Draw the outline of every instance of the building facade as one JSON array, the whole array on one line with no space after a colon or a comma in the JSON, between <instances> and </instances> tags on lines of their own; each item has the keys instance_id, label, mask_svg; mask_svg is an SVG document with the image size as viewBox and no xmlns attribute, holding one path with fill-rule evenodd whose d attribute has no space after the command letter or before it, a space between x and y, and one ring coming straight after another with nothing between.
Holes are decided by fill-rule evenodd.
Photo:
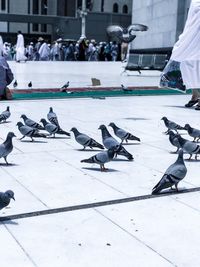
<instances>
[{"instance_id":1,"label":"building facade","mask_svg":"<svg viewBox=\"0 0 200 267\"><path fill-rule=\"evenodd\" d=\"M9 43L15 37L18 30L21 30L26 39L36 38L39 36L46 36L47 39L54 40L58 38L71 39L78 39L81 34L81 19L78 12L82 6L82 0L0 0L0 33L4 39L8 38ZM106 27L112 24L119 24L123 26L127 26L131 24L132 0L86 0L87 15L86 18L86 36L90 39L95 39L98 41L107 41Z\"/></svg>"},{"instance_id":2,"label":"building facade","mask_svg":"<svg viewBox=\"0 0 200 267\"><path fill-rule=\"evenodd\" d=\"M188 11L190 3L190 0L137 0L133 0L132 9L132 23L141 23L146 25L150 28L147 32L139 34L138 36L132 44L132 49L159 50L171 50L174 44L183 30L187 16Z\"/></svg>"}]
</instances>

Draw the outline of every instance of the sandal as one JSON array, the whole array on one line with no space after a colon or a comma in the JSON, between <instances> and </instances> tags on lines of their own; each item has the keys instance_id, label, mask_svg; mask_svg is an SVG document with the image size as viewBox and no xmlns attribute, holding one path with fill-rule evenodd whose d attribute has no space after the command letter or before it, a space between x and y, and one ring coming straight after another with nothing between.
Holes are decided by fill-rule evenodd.
<instances>
[{"instance_id":1,"label":"sandal","mask_svg":"<svg viewBox=\"0 0 200 267\"><path fill-rule=\"evenodd\" d=\"M198 99L196 100L190 100L186 105L185 103L185 107L191 107L195 105L197 102L198 104Z\"/></svg>"}]
</instances>

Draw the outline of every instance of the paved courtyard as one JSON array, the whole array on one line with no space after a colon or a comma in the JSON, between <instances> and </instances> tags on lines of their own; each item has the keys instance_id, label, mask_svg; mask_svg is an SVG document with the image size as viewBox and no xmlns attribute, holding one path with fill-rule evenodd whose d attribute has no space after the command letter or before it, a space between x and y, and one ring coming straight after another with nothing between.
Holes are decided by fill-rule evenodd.
<instances>
[{"instance_id":1,"label":"paved courtyard","mask_svg":"<svg viewBox=\"0 0 200 267\"><path fill-rule=\"evenodd\" d=\"M166 130L161 117L166 116L182 125L189 122L193 127L200 128L199 112L192 109L183 108L189 97L185 95L171 96L135 96L100 99L82 99L11 101L2 101L0 105L0 113L9 105L12 113L7 123L0 124L0 136L2 143L8 132L13 131L17 137L13 139L14 149L7 159L12 165L6 166L3 159L0 159L0 192L11 188L15 193L16 202L11 201L9 207L0 211L0 217L16 215L16 219L1 221L0 234L2 243L0 253L1 265L20 267L51 267L100 267L104 266L113 267L127 267L200 266L200 195L198 191L185 193L166 195L162 197L150 198L146 197L137 201L137 196L148 196L154 186L160 179L168 166L175 161L177 155L172 152L176 149L170 145L167 136L162 133ZM90 150L82 151L80 145L75 142L73 134L70 139L59 135L55 138L37 139L33 143L27 138L20 140L21 135L18 130L16 124L20 119L21 114L25 114L32 119L36 121L46 117L50 106L54 108L63 129L69 131L72 127L76 127L82 132L86 133L101 143L101 134L98 128L101 123L107 125L112 122L140 137L142 143L130 142L124 146L133 156L135 161L128 161L123 157L119 156L113 161L106 164L108 172L100 172L99 166L92 164L80 163L81 160L91 156L99 152ZM188 171L186 178L179 185L181 190L200 187L200 160L185 161ZM184 130L183 137L191 139ZM125 203L118 201L133 197ZM95 206L100 201L103 205ZM183 155L186 160L189 155ZM109 126L109 131L113 133Z\"/></svg>"}]
</instances>

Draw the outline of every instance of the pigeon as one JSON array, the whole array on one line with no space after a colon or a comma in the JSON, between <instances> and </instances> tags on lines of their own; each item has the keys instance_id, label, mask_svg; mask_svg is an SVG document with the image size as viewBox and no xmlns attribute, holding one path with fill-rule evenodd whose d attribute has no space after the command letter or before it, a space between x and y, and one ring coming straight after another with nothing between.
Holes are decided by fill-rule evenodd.
<instances>
[{"instance_id":1,"label":"pigeon","mask_svg":"<svg viewBox=\"0 0 200 267\"><path fill-rule=\"evenodd\" d=\"M187 130L189 135L195 139L192 141L197 141L198 142L200 138L200 130L198 129L193 128L188 124L186 124L184 128Z\"/></svg>"},{"instance_id":2,"label":"pigeon","mask_svg":"<svg viewBox=\"0 0 200 267\"><path fill-rule=\"evenodd\" d=\"M61 87L61 92L67 92L67 88L69 87L69 81Z\"/></svg>"},{"instance_id":3,"label":"pigeon","mask_svg":"<svg viewBox=\"0 0 200 267\"><path fill-rule=\"evenodd\" d=\"M184 162L183 155L183 150L181 149L180 148L177 160L171 165L170 165L161 179L155 187L153 188L152 193L152 194L156 194L160 192L162 190L171 187L171 189L174 184L177 191L178 193L178 183L186 176L187 170L187 169Z\"/></svg>"},{"instance_id":4,"label":"pigeon","mask_svg":"<svg viewBox=\"0 0 200 267\"><path fill-rule=\"evenodd\" d=\"M51 107L50 106L49 113L47 115L47 119L53 124L59 127L60 127L56 113L53 112L53 108Z\"/></svg>"},{"instance_id":5,"label":"pigeon","mask_svg":"<svg viewBox=\"0 0 200 267\"><path fill-rule=\"evenodd\" d=\"M8 165L7 158L7 156L11 153L13 149L12 138L16 136L15 135L13 132L9 132L7 135L7 137L5 141L1 144L0 145L0 158L3 157L7 165Z\"/></svg>"},{"instance_id":6,"label":"pigeon","mask_svg":"<svg viewBox=\"0 0 200 267\"><path fill-rule=\"evenodd\" d=\"M70 136L70 133L67 132L63 130L59 127L51 123L49 123L43 118L39 121L42 122L43 125L46 131L50 133L49 134L54 136L55 138L55 134L58 134Z\"/></svg>"},{"instance_id":7,"label":"pigeon","mask_svg":"<svg viewBox=\"0 0 200 267\"><path fill-rule=\"evenodd\" d=\"M9 106L7 106L6 110L1 113L0 116L0 122L6 122L6 121L10 116L11 115Z\"/></svg>"},{"instance_id":8,"label":"pigeon","mask_svg":"<svg viewBox=\"0 0 200 267\"><path fill-rule=\"evenodd\" d=\"M96 148L104 149L103 145L102 145L96 141L92 138L85 134L81 133L77 130L78 129L74 127L69 131L72 131L74 133L75 139L77 142L83 146L83 150L84 149L87 147L91 147L89 148L93 149L93 147L98 147Z\"/></svg>"},{"instance_id":9,"label":"pigeon","mask_svg":"<svg viewBox=\"0 0 200 267\"><path fill-rule=\"evenodd\" d=\"M128 142L128 140L135 140L140 142L140 138L139 138L124 130L116 126L115 123L112 122L108 125L111 127L112 127L116 136L121 139L122 143L125 139L126 142Z\"/></svg>"},{"instance_id":10,"label":"pigeon","mask_svg":"<svg viewBox=\"0 0 200 267\"><path fill-rule=\"evenodd\" d=\"M13 84L13 86L15 89L18 85L17 80L15 80Z\"/></svg>"},{"instance_id":11,"label":"pigeon","mask_svg":"<svg viewBox=\"0 0 200 267\"><path fill-rule=\"evenodd\" d=\"M31 90L32 86L32 84L31 80L28 84L28 86Z\"/></svg>"},{"instance_id":12,"label":"pigeon","mask_svg":"<svg viewBox=\"0 0 200 267\"><path fill-rule=\"evenodd\" d=\"M101 152L87 159L85 159L81 160L81 163L95 163L100 165L100 169L101 171L105 171L107 170L104 165L106 163L112 160L117 152L117 148L113 148L115 147L111 148L106 151Z\"/></svg>"},{"instance_id":13,"label":"pigeon","mask_svg":"<svg viewBox=\"0 0 200 267\"><path fill-rule=\"evenodd\" d=\"M4 208L9 205L11 199L15 200L14 196L14 192L12 190L8 190L5 192L0 192L0 210Z\"/></svg>"},{"instance_id":14,"label":"pigeon","mask_svg":"<svg viewBox=\"0 0 200 267\"><path fill-rule=\"evenodd\" d=\"M163 120L165 125L168 129L165 133L168 134L169 130L173 130L177 132L178 133L177 129L178 130L185 130L185 128L179 125L174 122L169 120L165 117L164 117L160 120Z\"/></svg>"},{"instance_id":15,"label":"pigeon","mask_svg":"<svg viewBox=\"0 0 200 267\"><path fill-rule=\"evenodd\" d=\"M121 83L121 87L124 92L131 92L132 90L127 87L126 87L122 84Z\"/></svg>"},{"instance_id":16,"label":"pigeon","mask_svg":"<svg viewBox=\"0 0 200 267\"><path fill-rule=\"evenodd\" d=\"M197 157L199 153L200 155L200 146L198 144L183 138L179 135L177 135L178 143L179 141L180 146L183 150L184 151L190 155L189 160L191 159L193 154L195 154L195 158L197 161Z\"/></svg>"},{"instance_id":17,"label":"pigeon","mask_svg":"<svg viewBox=\"0 0 200 267\"><path fill-rule=\"evenodd\" d=\"M19 122L15 125L17 125L20 132L23 136L19 139L21 140L26 137L26 136L31 138L31 141L34 141L33 137L40 138L40 137L42 138L46 138L47 136L45 134L41 133L39 133L39 130L35 128L30 127L30 126L25 125L24 126L22 122Z\"/></svg>"},{"instance_id":18,"label":"pigeon","mask_svg":"<svg viewBox=\"0 0 200 267\"><path fill-rule=\"evenodd\" d=\"M118 155L122 155L129 159L129 160L133 160L133 156L118 142L115 138L113 138L107 129L105 125L100 125L98 129L100 129L102 133L102 138L104 146L108 149L115 147L117 147L119 148L117 153Z\"/></svg>"},{"instance_id":19,"label":"pigeon","mask_svg":"<svg viewBox=\"0 0 200 267\"><path fill-rule=\"evenodd\" d=\"M27 117L27 116L23 114L20 118L22 118L24 121L25 125L26 125L32 128L40 130L44 130L44 127L43 127L38 123L28 118Z\"/></svg>"},{"instance_id":20,"label":"pigeon","mask_svg":"<svg viewBox=\"0 0 200 267\"><path fill-rule=\"evenodd\" d=\"M169 140L172 145L178 148L177 149L175 152L176 153L177 153L180 147L180 145L177 137L179 134L174 133L171 129L168 134L169 134Z\"/></svg>"}]
</instances>

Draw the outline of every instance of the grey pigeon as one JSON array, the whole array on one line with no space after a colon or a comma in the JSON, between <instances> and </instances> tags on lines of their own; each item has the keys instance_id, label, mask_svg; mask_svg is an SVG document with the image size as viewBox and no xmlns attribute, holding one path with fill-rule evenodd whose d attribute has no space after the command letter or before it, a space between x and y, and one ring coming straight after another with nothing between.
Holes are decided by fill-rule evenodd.
<instances>
[{"instance_id":1,"label":"grey pigeon","mask_svg":"<svg viewBox=\"0 0 200 267\"><path fill-rule=\"evenodd\" d=\"M44 130L44 127L43 127L38 123L29 118L25 115L23 115L25 114L21 115L21 117L24 121L25 125L30 126L28 127L34 128L40 130Z\"/></svg>"},{"instance_id":2,"label":"grey pigeon","mask_svg":"<svg viewBox=\"0 0 200 267\"><path fill-rule=\"evenodd\" d=\"M28 86L31 90L32 86L32 84L31 80L28 84Z\"/></svg>"},{"instance_id":3,"label":"grey pigeon","mask_svg":"<svg viewBox=\"0 0 200 267\"><path fill-rule=\"evenodd\" d=\"M54 112L52 107L50 107L49 112L47 115L47 119L53 124L59 127L60 127L56 113Z\"/></svg>"},{"instance_id":4,"label":"grey pigeon","mask_svg":"<svg viewBox=\"0 0 200 267\"><path fill-rule=\"evenodd\" d=\"M4 122L3 121L5 122L10 116L11 115L9 106L7 106L6 110L1 113L0 116L0 122Z\"/></svg>"},{"instance_id":5,"label":"grey pigeon","mask_svg":"<svg viewBox=\"0 0 200 267\"><path fill-rule=\"evenodd\" d=\"M17 80L15 80L13 84L13 86L15 89L18 85Z\"/></svg>"},{"instance_id":6,"label":"grey pigeon","mask_svg":"<svg viewBox=\"0 0 200 267\"><path fill-rule=\"evenodd\" d=\"M131 92L132 90L127 87L126 87L122 84L121 83L121 87L124 92Z\"/></svg>"},{"instance_id":7,"label":"grey pigeon","mask_svg":"<svg viewBox=\"0 0 200 267\"><path fill-rule=\"evenodd\" d=\"M61 92L66 92L68 87L69 87L69 81L61 87Z\"/></svg>"},{"instance_id":8,"label":"grey pigeon","mask_svg":"<svg viewBox=\"0 0 200 267\"><path fill-rule=\"evenodd\" d=\"M197 141L198 142L200 138L200 130L195 128L192 128L188 123L187 125L186 123L185 128L188 132L189 135L195 139L192 141Z\"/></svg>"},{"instance_id":9,"label":"grey pigeon","mask_svg":"<svg viewBox=\"0 0 200 267\"><path fill-rule=\"evenodd\" d=\"M187 169L184 162L183 155L183 150L181 149L180 148L179 153L176 162L169 166L165 173L161 179L158 183L153 189L152 192L152 194L156 194L160 192L162 190L171 187L171 189L174 184L177 191L178 193L178 183L186 176L187 170Z\"/></svg>"},{"instance_id":10,"label":"grey pigeon","mask_svg":"<svg viewBox=\"0 0 200 267\"><path fill-rule=\"evenodd\" d=\"M168 134L169 130L173 130L177 132L178 133L177 129L178 130L185 130L185 128L172 121L168 120L167 117L164 117L160 120L163 120L165 125L168 129L165 133Z\"/></svg>"},{"instance_id":11,"label":"grey pigeon","mask_svg":"<svg viewBox=\"0 0 200 267\"><path fill-rule=\"evenodd\" d=\"M13 132L9 132L7 135L7 137L5 141L1 144L0 145L0 158L3 157L6 163L7 164L8 164L7 160L7 156L11 153L13 149L12 138L16 136L15 135Z\"/></svg>"},{"instance_id":12,"label":"grey pigeon","mask_svg":"<svg viewBox=\"0 0 200 267\"><path fill-rule=\"evenodd\" d=\"M135 140L140 142L140 138L139 138L128 132L116 126L115 123L112 122L108 125L112 127L116 136L121 139L122 143L125 139L126 142L128 142L128 140Z\"/></svg>"},{"instance_id":13,"label":"grey pigeon","mask_svg":"<svg viewBox=\"0 0 200 267\"><path fill-rule=\"evenodd\" d=\"M46 131L50 133L49 134L54 136L55 138L55 134L58 134L70 136L70 133L67 132L63 130L59 127L51 123L48 123L44 118L40 120L40 123L41 121Z\"/></svg>"},{"instance_id":14,"label":"grey pigeon","mask_svg":"<svg viewBox=\"0 0 200 267\"><path fill-rule=\"evenodd\" d=\"M180 146L183 150L184 151L190 155L189 160L191 159L193 154L195 154L195 158L197 161L197 157L199 153L200 155L200 146L198 144L183 138L179 135L177 136Z\"/></svg>"},{"instance_id":15,"label":"grey pigeon","mask_svg":"<svg viewBox=\"0 0 200 267\"><path fill-rule=\"evenodd\" d=\"M170 142L173 146L177 147L177 150L174 152L177 153L180 147L180 145L177 137L179 134L174 133L171 129L168 133L169 135L169 140Z\"/></svg>"},{"instance_id":16,"label":"grey pigeon","mask_svg":"<svg viewBox=\"0 0 200 267\"><path fill-rule=\"evenodd\" d=\"M103 145L102 145L96 141L92 138L85 134L81 133L77 130L78 129L74 127L69 131L72 131L74 133L75 139L77 142L83 146L83 149L87 148L85 147L89 147L91 148L96 147L102 149L104 149Z\"/></svg>"},{"instance_id":17,"label":"grey pigeon","mask_svg":"<svg viewBox=\"0 0 200 267\"><path fill-rule=\"evenodd\" d=\"M133 156L118 142L115 138L113 138L107 129L105 125L100 125L98 129L100 129L102 134L102 138L104 146L108 149L115 147L115 148L118 147L118 148L120 147L120 149L119 148L118 150L117 154L120 155L124 156L130 160L133 160Z\"/></svg>"},{"instance_id":18,"label":"grey pigeon","mask_svg":"<svg viewBox=\"0 0 200 267\"><path fill-rule=\"evenodd\" d=\"M0 210L4 208L9 205L11 199L15 200L14 196L14 192L12 190L8 190L5 192L0 192Z\"/></svg>"},{"instance_id":19,"label":"grey pigeon","mask_svg":"<svg viewBox=\"0 0 200 267\"><path fill-rule=\"evenodd\" d=\"M39 130L35 128L30 127L30 126L25 125L24 126L22 122L19 122L15 125L17 125L20 132L23 136L19 139L21 140L26 137L26 136L31 138L31 141L34 141L33 137L40 138L40 137L42 138L46 138L46 135L42 133L39 133Z\"/></svg>"},{"instance_id":20,"label":"grey pigeon","mask_svg":"<svg viewBox=\"0 0 200 267\"><path fill-rule=\"evenodd\" d=\"M106 163L112 160L114 157L117 151L117 148L113 148L115 147L111 148L106 151L101 152L87 159L81 160L82 164L83 162L86 163L95 163L100 165L100 170L102 171L106 171L106 169L104 165Z\"/></svg>"}]
</instances>

